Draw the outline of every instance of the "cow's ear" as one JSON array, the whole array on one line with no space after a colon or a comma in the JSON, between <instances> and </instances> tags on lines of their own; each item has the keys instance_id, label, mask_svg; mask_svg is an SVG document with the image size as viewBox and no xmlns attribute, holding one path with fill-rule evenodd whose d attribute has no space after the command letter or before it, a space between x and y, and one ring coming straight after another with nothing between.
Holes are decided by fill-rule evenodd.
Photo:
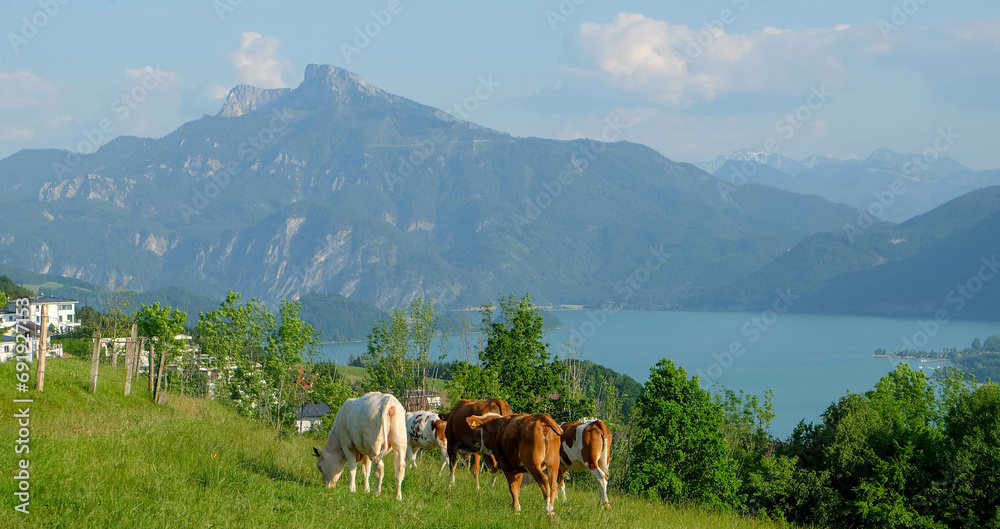
<instances>
[{"instance_id":1,"label":"cow's ear","mask_svg":"<svg viewBox=\"0 0 1000 529\"><path fill-rule=\"evenodd\" d=\"M322 455L320 451L317 448L313 447L315 457L320 458L322 457Z\"/></svg>"},{"instance_id":2,"label":"cow's ear","mask_svg":"<svg viewBox=\"0 0 1000 529\"><path fill-rule=\"evenodd\" d=\"M478 416L471 416L467 417L466 421L470 428L474 430L478 429L478 428L482 427L483 422L482 417Z\"/></svg>"}]
</instances>

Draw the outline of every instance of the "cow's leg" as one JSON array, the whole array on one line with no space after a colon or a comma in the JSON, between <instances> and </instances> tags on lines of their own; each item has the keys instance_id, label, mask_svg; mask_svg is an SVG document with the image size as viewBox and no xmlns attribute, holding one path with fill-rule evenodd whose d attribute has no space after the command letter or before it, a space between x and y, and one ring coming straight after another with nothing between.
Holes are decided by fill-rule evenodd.
<instances>
[{"instance_id":1,"label":"cow's leg","mask_svg":"<svg viewBox=\"0 0 1000 529\"><path fill-rule=\"evenodd\" d=\"M607 494L608 479L603 469L599 468L596 468L591 471L594 476L597 480L599 485L599 490L602 507L606 509L610 509L610 505Z\"/></svg>"},{"instance_id":2,"label":"cow's leg","mask_svg":"<svg viewBox=\"0 0 1000 529\"><path fill-rule=\"evenodd\" d=\"M355 453L351 450L346 450L345 456L350 480L349 483L349 491L353 493L356 491L356 473L357 461Z\"/></svg>"},{"instance_id":3,"label":"cow's leg","mask_svg":"<svg viewBox=\"0 0 1000 529\"><path fill-rule=\"evenodd\" d=\"M441 462L438 474L439 477L449 461L448 455L446 449L441 449Z\"/></svg>"},{"instance_id":4,"label":"cow's leg","mask_svg":"<svg viewBox=\"0 0 1000 529\"><path fill-rule=\"evenodd\" d=\"M526 465L529 473L538 484L542 492L545 502L545 512L548 516L553 514L553 502L552 502L556 484L554 479L550 479L540 464L535 463ZM552 471L553 478L555 478L555 473Z\"/></svg>"},{"instance_id":5,"label":"cow's leg","mask_svg":"<svg viewBox=\"0 0 1000 529\"><path fill-rule=\"evenodd\" d=\"M376 469L376 491L375 495L380 497L384 472L384 464L382 458L383 457L379 457L377 462Z\"/></svg>"},{"instance_id":6,"label":"cow's leg","mask_svg":"<svg viewBox=\"0 0 1000 529\"><path fill-rule=\"evenodd\" d=\"M416 451L419 450L411 444L407 444L406 455L406 460L411 468L416 468Z\"/></svg>"},{"instance_id":7,"label":"cow's leg","mask_svg":"<svg viewBox=\"0 0 1000 529\"><path fill-rule=\"evenodd\" d=\"M472 455L472 464L471 469L475 479L476 486L476 490L480 490L480 484L479 480L481 460L481 456L477 453Z\"/></svg>"},{"instance_id":8,"label":"cow's leg","mask_svg":"<svg viewBox=\"0 0 1000 529\"><path fill-rule=\"evenodd\" d=\"M450 470L450 481L449 486L455 486L455 475L456 467L458 463L458 456L457 449L453 449L452 447L454 443L449 443L448 450L448 455Z\"/></svg>"},{"instance_id":9,"label":"cow's leg","mask_svg":"<svg viewBox=\"0 0 1000 529\"><path fill-rule=\"evenodd\" d=\"M363 477L364 477L364 489L366 493L370 493L370 488L369 479L371 471L371 460L367 455L359 454Z\"/></svg>"},{"instance_id":10,"label":"cow's leg","mask_svg":"<svg viewBox=\"0 0 1000 529\"><path fill-rule=\"evenodd\" d=\"M520 513L519 495L523 473L519 473L509 472L505 470L504 472L508 482L509 488L512 498L512 507L514 512Z\"/></svg>"},{"instance_id":11,"label":"cow's leg","mask_svg":"<svg viewBox=\"0 0 1000 529\"><path fill-rule=\"evenodd\" d=\"M565 490L565 479L567 474L567 470L559 469L557 481L558 479L559 488L562 494L563 501L566 502L567 498Z\"/></svg>"},{"instance_id":12,"label":"cow's leg","mask_svg":"<svg viewBox=\"0 0 1000 529\"><path fill-rule=\"evenodd\" d=\"M398 450L394 450L394 457L396 480L396 499L402 501L401 487L405 474L406 468L406 464L404 459Z\"/></svg>"},{"instance_id":13,"label":"cow's leg","mask_svg":"<svg viewBox=\"0 0 1000 529\"><path fill-rule=\"evenodd\" d=\"M601 475L598 478L601 493L602 505L606 510L611 508L607 492L607 487L610 480L610 472L609 468L610 458L610 448L606 441L603 450L596 464L597 468L593 471L596 478L599 471Z\"/></svg>"}]
</instances>

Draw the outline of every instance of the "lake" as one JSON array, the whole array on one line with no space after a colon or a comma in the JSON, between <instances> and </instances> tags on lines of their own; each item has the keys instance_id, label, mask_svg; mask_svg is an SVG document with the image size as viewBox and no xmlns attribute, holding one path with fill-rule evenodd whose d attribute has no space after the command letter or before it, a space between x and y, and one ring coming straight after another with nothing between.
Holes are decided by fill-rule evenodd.
<instances>
[{"instance_id":1,"label":"lake","mask_svg":"<svg viewBox=\"0 0 1000 529\"><path fill-rule=\"evenodd\" d=\"M769 389L774 391L774 420L771 432L780 438L787 437L801 419L816 423L829 405L848 391L861 392L871 389L878 380L902 360L871 357L876 347L893 351L907 348L904 339L925 349L966 348L974 338L1000 334L1000 322L952 321L936 329L918 320L832 315L783 314L769 319L758 313L735 313L644 311L613 311L594 314L587 311L554 311L564 324L564 328L547 333L551 352L565 358L568 342L577 342L575 356L629 375L643 384L648 377L650 367L663 358L671 359L692 374L700 374L703 389L711 389L714 384L759 395ZM350 355L359 356L367 350L364 343L324 344L323 357L346 363ZM906 360L916 369L936 365L915 360Z\"/></svg>"}]
</instances>

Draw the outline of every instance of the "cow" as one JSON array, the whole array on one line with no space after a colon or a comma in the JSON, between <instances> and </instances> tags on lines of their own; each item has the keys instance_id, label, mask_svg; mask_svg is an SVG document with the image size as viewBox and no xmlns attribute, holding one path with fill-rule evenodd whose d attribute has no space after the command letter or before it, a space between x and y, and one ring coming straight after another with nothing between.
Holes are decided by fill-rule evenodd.
<instances>
[{"instance_id":1,"label":"cow","mask_svg":"<svg viewBox=\"0 0 1000 529\"><path fill-rule=\"evenodd\" d=\"M376 495L380 495L384 471L383 457L393 450L396 481L396 500L402 500L401 486L405 473L405 458L407 442L404 408L394 396L377 392L371 392L357 398L348 399L338 411L325 448L321 451L314 448L314 454L317 458L317 467L321 473L324 485L328 488L335 487L346 465L349 471L350 479L349 492L355 492L356 465L360 461L365 481L365 492L370 492L369 479L372 460L377 463L376 480Z\"/></svg>"},{"instance_id":2,"label":"cow","mask_svg":"<svg viewBox=\"0 0 1000 529\"><path fill-rule=\"evenodd\" d=\"M467 417L466 422L472 431L479 434L483 453L493 455L507 479L515 512L520 512L519 495L523 475L526 471L540 485L545 502L545 513L550 517L554 516L554 501L558 491L557 482L560 459L559 453L562 428L547 414L520 414L505 416L486 414Z\"/></svg>"},{"instance_id":3,"label":"cow","mask_svg":"<svg viewBox=\"0 0 1000 529\"><path fill-rule=\"evenodd\" d=\"M492 413L502 416L510 415L513 413L509 405L501 399L494 399L483 401L475 401L464 399L458 402L449 413L440 415L440 418L446 421L445 431L448 457L450 465L450 486L455 486L455 470L458 463L458 454L472 454L472 471L475 478L477 491L480 487L479 479L480 469L480 452L482 448L479 434L475 434L466 422L467 417ZM488 465L493 471L496 467L493 457L488 457Z\"/></svg>"},{"instance_id":4,"label":"cow","mask_svg":"<svg viewBox=\"0 0 1000 529\"><path fill-rule=\"evenodd\" d=\"M562 430L560 452L560 463L558 481L563 500L566 501L565 482L565 476L568 471L590 471L598 481L600 498L602 505L605 509L611 509L607 494L607 487L610 477L609 470L612 435L609 429L602 420L594 419L584 419L578 422L566 422L561 425Z\"/></svg>"},{"instance_id":5,"label":"cow","mask_svg":"<svg viewBox=\"0 0 1000 529\"><path fill-rule=\"evenodd\" d=\"M446 421L440 419L439 414L432 412L423 411L419 412L407 412L405 416L408 444L407 459L411 468L417 468L417 455L421 449L429 450L436 449L441 449L441 463L438 474L440 475L448 462L447 443L445 433Z\"/></svg>"}]
</instances>

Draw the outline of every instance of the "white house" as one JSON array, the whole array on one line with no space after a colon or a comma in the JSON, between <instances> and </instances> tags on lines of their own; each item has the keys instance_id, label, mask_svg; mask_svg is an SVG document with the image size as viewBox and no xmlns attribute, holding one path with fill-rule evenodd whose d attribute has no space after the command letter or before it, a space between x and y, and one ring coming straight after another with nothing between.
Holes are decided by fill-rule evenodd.
<instances>
[{"instance_id":1,"label":"white house","mask_svg":"<svg viewBox=\"0 0 1000 529\"><path fill-rule=\"evenodd\" d=\"M75 309L79 301L76 300L39 295L30 299L29 314L30 321L35 323L41 325L41 308L43 305L48 306L45 325L51 325L55 327L56 333L61 334L81 325L76 318Z\"/></svg>"}]
</instances>

